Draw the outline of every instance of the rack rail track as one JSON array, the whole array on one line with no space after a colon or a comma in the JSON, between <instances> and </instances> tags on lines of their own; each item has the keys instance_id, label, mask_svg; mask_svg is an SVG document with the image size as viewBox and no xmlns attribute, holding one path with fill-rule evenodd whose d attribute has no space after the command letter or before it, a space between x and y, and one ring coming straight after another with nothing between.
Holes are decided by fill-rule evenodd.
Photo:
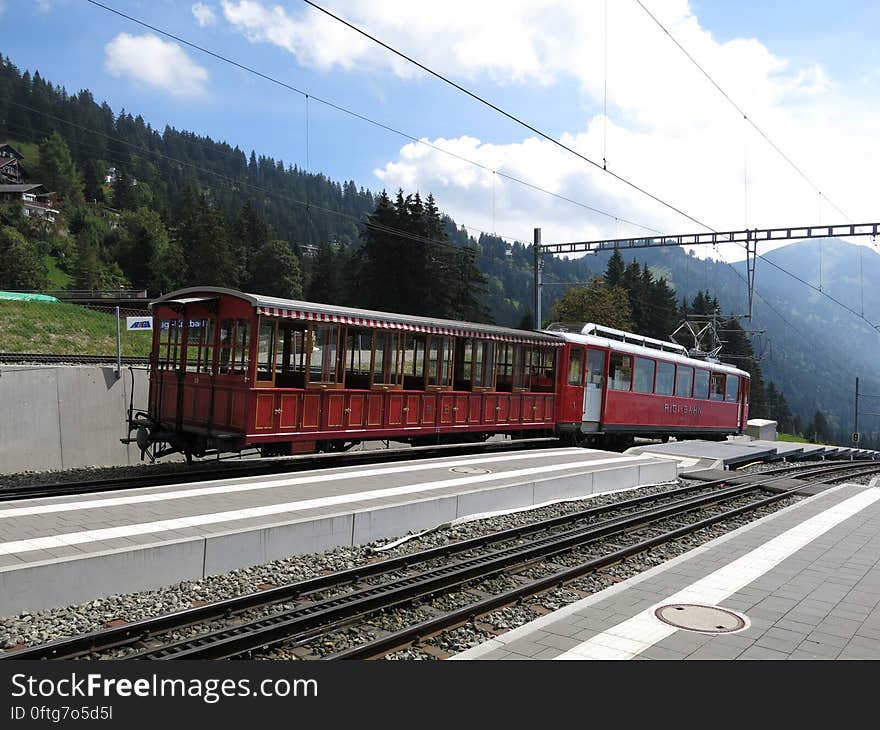
<instances>
[{"instance_id":1,"label":"rack rail track","mask_svg":"<svg viewBox=\"0 0 880 730\"><path fill-rule=\"evenodd\" d=\"M662 493L640 496L442 546L186 610L3 654L0 659L40 659L81 657L125 646L143 647L129 657L143 659L198 658L230 658L283 642L305 642L387 608L405 605L479 579L526 566L621 533L642 529L659 521L736 499L753 492L771 489L796 471L798 477L823 476L827 478L780 489L774 494L621 549L522 586L338 654L334 658L361 658L379 655L529 595L566 582L663 542L722 520L791 496L810 484L825 484L854 475L839 476L842 472L871 473L880 471L877 462L824 465L810 468L785 467L764 473L758 481L730 484L739 474L727 479L688 485ZM299 604L251 621L243 616L241 622L171 643L156 642L162 634L217 620L229 620L248 611L295 602ZM652 501L658 505L579 526L571 526L616 511L634 509ZM387 581L366 585L363 579L392 574ZM473 549L495 546L486 554L468 555ZM397 570L419 568L414 574L393 575ZM350 591L328 596L320 594L346 588ZM562 533L539 534L569 525ZM540 536L522 543L531 532Z\"/></svg>"},{"instance_id":2,"label":"rack rail track","mask_svg":"<svg viewBox=\"0 0 880 730\"><path fill-rule=\"evenodd\" d=\"M116 355L53 354L35 353L13 353L1 352L0 357L0 363L5 364L69 364L76 365L99 364L110 364L115 365L117 361ZM121 364L126 365L149 365L149 357L141 357L127 356L121 358Z\"/></svg>"}]
</instances>

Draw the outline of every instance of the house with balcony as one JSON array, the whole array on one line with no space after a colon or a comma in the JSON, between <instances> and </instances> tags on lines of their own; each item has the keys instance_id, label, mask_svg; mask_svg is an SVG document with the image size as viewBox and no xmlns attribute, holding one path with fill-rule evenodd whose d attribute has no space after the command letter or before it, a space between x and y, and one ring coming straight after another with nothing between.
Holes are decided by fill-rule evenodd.
<instances>
[{"instance_id":1,"label":"house with balcony","mask_svg":"<svg viewBox=\"0 0 880 730\"><path fill-rule=\"evenodd\" d=\"M40 220L50 223L54 223L60 211L56 193L47 191L43 185L39 184L0 184L0 202L12 201L21 203L24 216L36 220Z\"/></svg>"}]
</instances>

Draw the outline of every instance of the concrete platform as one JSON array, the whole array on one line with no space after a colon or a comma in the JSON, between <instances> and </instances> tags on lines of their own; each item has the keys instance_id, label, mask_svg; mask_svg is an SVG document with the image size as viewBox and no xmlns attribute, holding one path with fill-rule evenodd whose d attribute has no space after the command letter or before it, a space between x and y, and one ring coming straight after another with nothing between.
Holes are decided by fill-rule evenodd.
<instances>
[{"instance_id":1,"label":"concrete platform","mask_svg":"<svg viewBox=\"0 0 880 730\"><path fill-rule=\"evenodd\" d=\"M69 497L38 499L4 504L0 511L0 616L73 603L115 593L149 589L285 557L404 535L467 515L531 505L674 480L677 474L675 463L650 457L574 448L560 448L502 454L462 456L272 476L250 477Z\"/></svg>"},{"instance_id":2,"label":"concrete platform","mask_svg":"<svg viewBox=\"0 0 880 730\"><path fill-rule=\"evenodd\" d=\"M738 437L725 441L693 440L638 446L628 449L626 453L640 454L677 461L681 470L718 469L736 468L752 462L809 459L843 459L878 458L877 452L814 444L753 440L742 437Z\"/></svg>"},{"instance_id":3,"label":"concrete platform","mask_svg":"<svg viewBox=\"0 0 880 730\"><path fill-rule=\"evenodd\" d=\"M753 442L737 441L707 441L698 439L693 440L638 446L628 449L626 453L649 455L655 458L671 458L677 460L683 468L728 468L752 462L779 458L776 449L772 446L753 445Z\"/></svg>"},{"instance_id":4,"label":"concrete platform","mask_svg":"<svg viewBox=\"0 0 880 730\"><path fill-rule=\"evenodd\" d=\"M462 653L454 659L823 659L880 659L880 489L848 484L831 488L719 538L645 572ZM709 633L678 628L658 619L654 611L670 604L720 607L741 616L745 626L729 633Z\"/></svg>"}]
</instances>

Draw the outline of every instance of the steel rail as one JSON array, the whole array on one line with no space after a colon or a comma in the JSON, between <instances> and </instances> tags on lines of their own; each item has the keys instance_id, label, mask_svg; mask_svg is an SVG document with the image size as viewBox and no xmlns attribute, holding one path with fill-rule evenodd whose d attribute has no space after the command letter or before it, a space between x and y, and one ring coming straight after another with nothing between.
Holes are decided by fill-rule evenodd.
<instances>
[{"instance_id":1,"label":"steel rail","mask_svg":"<svg viewBox=\"0 0 880 730\"><path fill-rule=\"evenodd\" d=\"M534 540L525 546L515 545L471 558L449 562L435 568L377 585L373 585L288 611L181 640L131 655L128 659L225 659L286 641L295 641L316 629L365 616L379 609L385 610L445 591L476 579L490 577L514 566L519 568L569 549L582 546L601 539L709 504L760 489L752 484L741 485L700 498L693 498L626 516L613 518L592 526Z\"/></svg>"},{"instance_id":2,"label":"steel rail","mask_svg":"<svg viewBox=\"0 0 880 730\"><path fill-rule=\"evenodd\" d=\"M565 523L576 522L605 513L630 508L641 504L708 489L742 479L747 475L737 474L727 479L692 484L662 493L655 493L519 526L462 541L361 566L205 605L75 637L61 639L41 645L7 653L0 653L0 659L28 659L71 658L126 645L173 630L220 618L227 618L249 610L293 600L317 591L354 583L366 577L378 575L486 545L549 529ZM800 465L775 469L756 476L762 477L795 471L802 475L806 466L811 473L827 474L870 466L853 463L817 466ZM790 478L784 475L756 482L736 485L737 489L757 489Z\"/></svg>"},{"instance_id":3,"label":"steel rail","mask_svg":"<svg viewBox=\"0 0 880 730\"><path fill-rule=\"evenodd\" d=\"M0 357L0 363L13 364L56 364L60 363L81 364L116 364L117 360L116 355L55 354L35 353L15 353L1 352ZM126 356L122 358L122 363L128 365L149 365L149 357Z\"/></svg>"},{"instance_id":4,"label":"steel rail","mask_svg":"<svg viewBox=\"0 0 880 730\"><path fill-rule=\"evenodd\" d=\"M423 639L462 624L529 596L557 587L650 549L747 512L772 504L799 492L804 487L796 487L770 496L758 501L743 505L646 539L604 555L554 573L497 595L486 598L418 624L351 648L322 658L326 660L353 659L370 659L384 656L390 652L413 644ZM823 484L820 480L811 484Z\"/></svg>"},{"instance_id":5,"label":"steel rail","mask_svg":"<svg viewBox=\"0 0 880 730\"><path fill-rule=\"evenodd\" d=\"M746 493L764 488L764 482L751 482L628 515L612 518L597 524L536 540L526 546L517 545L472 558L456 561L424 572L319 601L315 604L214 631L136 654L129 658L162 659L227 658L275 644L307 636L319 627L347 622L380 609L392 608L480 578L491 576L514 565L521 566L623 532L716 503L738 497ZM813 471L824 473L843 471L843 464ZM879 471L880 466L872 463L870 471Z\"/></svg>"},{"instance_id":6,"label":"steel rail","mask_svg":"<svg viewBox=\"0 0 880 730\"><path fill-rule=\"evenodd\" d=\"M0 659L12 658L33 659L67 659L136 642L155 635L220 618L233 616L249 610L293 600L319 591L355 583L363 578L376 576L489 544L516 538L532 532L539 532L567 522L572 522L680 494L709 489L725 481L698 483L661 493L641 496L531 523L421 551L391 558L216 602L74 637L66 638L7 654L0 653Z\"/></svg>"}]
</instances>

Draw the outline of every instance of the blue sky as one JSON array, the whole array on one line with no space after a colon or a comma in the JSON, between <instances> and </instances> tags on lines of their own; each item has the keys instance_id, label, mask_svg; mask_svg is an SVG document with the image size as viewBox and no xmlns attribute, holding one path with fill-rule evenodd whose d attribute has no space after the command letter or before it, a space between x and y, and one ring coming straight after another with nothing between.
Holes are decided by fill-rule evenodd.
<instances>
[{"instance_id":1,"label":"blue sky","mask_svg":"<svg viewBox=\"0 0 880 730\"><path fill-rule=\"evenodd\" d=\"M607 152L609 167L718 229L838 221L841 215L758 137L694 69L633 0L527 0L435 3L389 0L328 0L325 5L598 161ZM303 90L430 141L434 145L627 219L669 232L692 231L694 224L651 202L434 79L418 73L297 0L203 0L199 2L105 0L111 6L255 68ZM702 0L642 0L663 23L831 199L853 219L876 220L873 197L866 192L876 165L871 122L880 81L880 55L872 33L880 24L880 4L871 2L777 2ZM114 108L139 113L160 130L166 124L204 134L302 166L307 163L304 98L174 42L80 0L0 1L5 35L3 52L21 68L35 69L72 92L85 87ZM637 229L517 185L310 101L309 168L370 187L434 192L442 208L472 227L525 239L536 224L545 227L545 240L566 240L637 233ZM608 118L601 116L607 87Z\"/></svg>"}]
</instances>

